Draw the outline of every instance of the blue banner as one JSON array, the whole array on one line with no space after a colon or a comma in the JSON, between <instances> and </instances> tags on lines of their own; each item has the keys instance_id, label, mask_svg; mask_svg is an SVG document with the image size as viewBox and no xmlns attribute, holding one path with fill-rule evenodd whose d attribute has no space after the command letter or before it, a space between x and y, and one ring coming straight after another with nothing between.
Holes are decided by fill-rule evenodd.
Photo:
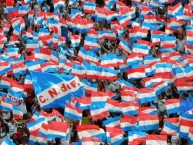
<instances>
[{"instance_id":1,"label":"blue banner","mask_svg":"<svg viewBox=\"0 0 193 145\"><path fill-rule=\"evenodd\" d=\"M45 73L39 72L30 71L30 73L32 77L32 81L34 88L36 96L42 109L55 108L60 107L64 108L65 107L65 103L71 100L71 97L80 97L85 95L84 89L82 84L78 78L79 77L74 76L59 74L56 75L52 74Z\"/></svg>"}]
</instances>

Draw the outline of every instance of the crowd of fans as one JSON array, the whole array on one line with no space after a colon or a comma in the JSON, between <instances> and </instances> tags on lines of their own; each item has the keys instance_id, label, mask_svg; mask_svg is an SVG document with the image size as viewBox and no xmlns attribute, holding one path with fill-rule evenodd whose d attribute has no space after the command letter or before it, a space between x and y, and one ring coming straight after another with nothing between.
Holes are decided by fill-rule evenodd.
<instances>
[{"instance_id":1,"label":"crowd of fans","mask_svg":"<svg viewBox=\"0 0 193 145\"><path fill-rule=\"evenodd\" d=\"M30 133L27 127L27 123L30 122L32 117L36 111L41 111L41 108L35 95L34 89L25 88L25 93L28 94L19 101L19 106L21 107L23 115L23 119L15 119L12 112L5 110L0 110L0 145L6 137L11 138L15 144L29 144ZM140 104L140 107L156 106L159 111L158 115L160 122L160 126L158 130L147 131L148 134L160 134L163 127L163 120L166 118L179 117L179 113L172 114L168 115L166 109L165 100L177 98L178 99L183 99L193 101L193 93L191 90L180 94L174 84L172 84L167 91L162 92L159 96L157 100ZM122 86L120 80L124 80L138 89L145 87L143 79L127 79L127 72L121 72L119 68L113 68L119 71L116 80L88 80L98 84L98 91L103 92L113 92L119 96L114 100L121 102L121 98L120 94ZM29 21L30 14L26 14L23 18L25 25L25 29L21 31L18 37L18 43L12 45L15 47L19 47L19 54L25 58L33 54L30 52L26 52L26 40L24 40L22 31L30 31L39 32L39 28L46 28L46 24L36 25L34 21ZM122 56L126 60L129 54L118 48L121 39L117 37L114 41L106 39L97 42L101 50L95 52L101 61L101 57L109 53L115 54L118 56ZM84 46L84 39L87 33L80 33L68 27L67 32L73 34L80 35L81 39L80 44L74 48L71 45L71 41L66 39L66 43L62 48L66 53L65 54L66 60L71 61L69 62L79 61L77 58L80 48ZM77 121L59 116L56 120L60 120L71 124L71 134L69 138L65 139L56 139L47 141L47 144L57 144L68 145L74 142L78 142L79 138L76 129L76 125L81 124L81 121ZM54 13L54 4L55 0L37 0L32 0L26 5L29 10L34 10L33 18L40 12L47 12ZM185 28L186 25L190 25L191 21L187 21L177 32L173 31L170 35L177 37L175 51L179 53L182 56L192 53L185 50L186 33ZM83 11L83 5L84 1L77 1L75 4L71 1L60 1L66 4L60 7L59 11L61 20L70 21L71 10L75 9ZM145 5L150 6L151 0L140 1L120 0L124 5L135 9L135 17L130 20L141 25L140 14L141 12L140 5ZM10 18L8 8L5 1L0 4L0 30L4 30L5 24L12 24L14 18ZM159 7L152 7L152 14L164 19L167 20L167 13L168 6L175 6L179 1L173 1L175 2L163 4ZM82 18L93 21L94 23L93 29L98 31L101 30L110 29L111 25L105 21L97 22L93 14L88 14L82 13ZM179 144L184 145L188 144L187 142L187 138L180 138L179 134L176 136L168 136L167 140L168 144L175 145ZM88 117L89 121L88 124L94 124L104 129L103 119L95 121L91 120L91 115L89 109L83 111L83 117ZM150 53L154 57L161 58L160 44L156 44L150 48ZM16 77L12 74L7 74L7 77L17 81L21 85L25 85L25 75L21 75ZM134 25L134 23L128 23L124 29L124 31L121 37L129 40L129 31ZM14 34L14 29L12 25L5 37L7 40L3 47L7 47L11 38ZM105 1L100 0L96 0L96 7L107 8ZM14 2L14 7L25 5L27 0L22 1L16 0ZM61 50L62 49L51 45L50 49L60 54ZM149 30L146 38L141 39L151 42L151 34ZM113 113L111 112L108 118L123 115L122 113ZM60 114L64 114L64 108L55 108ZM1 88L1 92L8 93L8 88ZM116 12L116 4L114 4L111 10ZM159 31L165 32L166 26L163 26ZM53 109L43 110L48 113L53 112ZM189 5L191 6L189 2L183 2L182 5ZM128 144L128 139L121 143L124 144ZM1 54L5 53L5 48L2 48ZM54 31L50 30L50 35L54 35ZM86 96L90 98L90 94L87 91ZM111 21L117 21L116 17ZM70 72L62 72L67 74ZM2 100L3 96L1 96L0 100ZM125 138L127 138L127 134L125 134ZM101 144L109 144L104 142ZM64 36L63 32L60 33ZM58 23L58 27L60 27Z\"/></svg>"}]
</instances>

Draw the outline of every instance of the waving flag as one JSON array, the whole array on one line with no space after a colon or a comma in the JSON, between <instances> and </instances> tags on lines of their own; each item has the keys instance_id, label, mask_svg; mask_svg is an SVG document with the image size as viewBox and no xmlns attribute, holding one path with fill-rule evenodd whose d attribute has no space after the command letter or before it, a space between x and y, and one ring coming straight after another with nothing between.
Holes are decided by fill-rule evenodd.
<instances>
[{"instance_id":1,"label":"waving flag","mask_svg":"<svg viewBox=\"0 0 193 145\"><path fill-rule=\"evenodd\" d=\"M132 91L121 91L121 98L123 102L131 102L135 100L136 100L136 94Z\"/></svg>"},{"instance_id":2,"label":"waving flag","mask_svg":"<svg viewBox=\"0 0 193 145\"><path fill-rule=\"evenodd\" d=\"M139 114L138 117L138 127L139 127L138 129L142 131L145 131L157 129L159 128L159 120L158 115L143 114Z\"/></svg>"},{"instance_id":3,"label":"waving flag","mask_svg":"<svg viewBox=\"0 0 193 145\"><path fill-rule=\"evenodd\" d=\"M102 31L98 31L100 41L101 40L106 39L115 40L116 36L114 32L110 30L104 30Z\"/></svg>"},{"instance_id":4,"label":"waving flag","mask_svg":"<svg viewBox=\"0 0 193 145\"><path fill-rule=\"evenodd\" d=\"M13 106L13 115L14 119L21 119L22 121L23 117L23 111L22 113L21 107L17 106Z\"/></svg>"},{"instance_id":5,"label":"waving flag","mask_svg":"<svg viewBox=\"0 0 193 145\"><path fill-rule=\"evenodd\" d=\"M148 102L154 101L158 99L157 98L155 94L154 89L150 88L141 88L139 91L139 93L136 97L140 100L140 104L142 104Z\"/></svg>"},{"instance_id":6,"label":"waving flag","mask_svg":"<svg viewBox=\"0 0 193 145\"><path fill-rule=\"evenodd\" d=\"M171 123L166 121L164 124L164 126L161 132L161 134L174 136L178 134L179 130L179 127L174 125Z\"/></svg>"},{"instance_id":7,"label":"waving flag","mask_svg":"<svg viewBox=\"0 0 193 145\"><path fill-rule=\"evenodd\" d=\"M125 133L120 129L118 128L109 127L111 128L107 128L107 133L108 133L110 137L110 141L112 145L114 145L121 144L124 140L123 134Z\"/></svg>"},{"instance_id":8,"label":"waving flag","mask_svg":"<svg viewBox=\"0 0 193 145\"><path fill-rule=\"evenodd\" d=\"M159 144L163 145L167 145L167 136L165 135L147 135L146 140L146 144L149 145Z\"/></svg>"},{"instance_id":9,"label":"waving flag","mask_svg":"<svg viewBox=\"0 0 193 145\"><path fill-rule=\"evenodd\" d=\"M193 142L193 127L191 127L189 131L188 138L188 143L192 144Z\"/></svg>"},{"instance_id":10,"label":"waving flag","mask_svg":"<svg viewBox=\"0 0 193 145\"><path fill-rule=\"evenodd\" d=\"M0 67L0 75L5 74L7 74L10 69L11 65L10 62L0 62L1 66Z\"/></svg>"},{"instance_id":11,"label":"waving flag","mask_svg":"<svg viewBox=\"0 0 193 145\"><path fill-rule=\"evenodd\" d=\"M4 138L1 144L2 145L15 145L15 144L10 138L6 137L7 138Z\"/></svg>"},{"instance_id":12,"label":"waving flag","mask_svg":"<svg viewBox=\"0 0 193 145\"><path fill-rule=\"evenodd\" d=\"M43 144L42 145L46 143L46 138L43 137L39 135L39 129L32 131L30 131L29 144L35 144L37 141L39 144Z\"/></svg>"},{"instance_id":13,"label":"waving flag","mask_svg":"<svg viewBox=\"0 0 193 145\"><path fill-rule=\"evenodd\" d=\"M165 101L167 112L168 114L177 113L179 112L180 102L180 100L178 99L169 99Z\"/></svg>"},{"instance_id":14,"label":"waving flag","mask_svg":"<svg viewBox=\"0 0 193 145\"><path fill-rule=\"evenodd\" d=\"M7 102L2 100L1 102L0 100L0 110L11 111L13 111L13 105L9 103L7 103Z\"/></svg>"},{"instance_id":15,"label":"waving flag","mask_svg":"<svg viewBox=\"0 0 193 145\"><path fill-rule=\"evenodd\" d=\"M128 78L129 79L134 79L145 78L146 77L145 68L133 68L135 69L131 69L126 71Z\"/></svg>"},{"instance_id":16,"label":"waving flag","mask_svg":"<svg viewBox=\"0 0 193 145\"><path fill-rule=\"evenodd\" d=\"M110 112L120 113L121 111L120 105L118 101L116 101L118 100L108 99L105 105L105 107L109 109L109 113Z\"/></svg>"},{"instance_id":17,"label":"waving flag","mask_svg":"<svg viewBox=\"0 0 193 145\"><path fill-rule=\"evenodd\" d=\"M78 120L82 120L82 110L71 104L67 103L66 103L64 116L71 119Z\"/></svg>"},{"instance_id":18,"label":"waving flag","mask_svg":"<svg viewBox=\"0 0 193 145\"><path fill-rule=\"evenodd\" d=\"M132 115L137 115L138 114L137 109L139 109L139 103L131 102L122 102L120 105L121 109L123 113L123 114Z\"/></svg>"},{"instance_id":19,"label":"waving flag","mask_svg":"<svg viewBox=\"0 0 193 145\"><path fill-rule=\"evenodd\" d=\"M129 117L125 117L120 119L120 123L121 129L122 129L126 132L127 131L136 129L137 123L137 117L133 116L127 116Z\"/></svg>"},{"instance_id":20,"label":"waving flag","mask_svg":"<svg viewBox=\"0 0 193 145\"><path fill-rule=\"evenodd\" d=\"M132 52L136 54L145 56L149 54L149 50L148 46L141 44L134 43L133 45L133 49Z\"/></svg>"},{"instance_id":21,"label":"waving flag","mask_svg":"<svg viewBox=\"0 0 193 145\"><path fill-rule=\"evenodd\" d=\"M72 70L71 74L75 76L78 76L80 78L85 78L86 76L86 72L85 67L77 64L74 64L72 68Z\"/></svg>"},{"instance_id":22,"label":"waving flag","mask_svg":"<svg viewBox=\"0 0 193 145\"><path fill-rule=\"evenodd\" d=\"M32 82L36 92L38 100L42 109L45 108L49 108L64 107L66 101L71 99L70 98L73 96L80 97L84 95L84 91L81 83L77 77L61 75L54 75L45 73L35 72L30 71L30 73L32 77ZM45 79L44 83L42 83L41 79Z\"/></svg>"},{"instance_id":23,"label":"waving flag","mask_svg":"<svg viewBox=\"0 0 193 145\"><path fill-rule=\"evenodd\" d=\"M91 138L87 137L83 137L82 140L82 144L87 145L100 145L100 139L99 138L95 138L89 137Z\"/></svg>"},{"instance_id":24,"label":"waving flag","mask_svg":"<svg viewBox=\"0 0 193 145\"><path fill-rule=\"evenodd\" d=\"M98 84L96 83L89 82L88 80L84 79L82 79L82 81L84 88L86 92L91 92L92 91L97 92L98 86Z\"/></svg>"},{"instance_id":25,"label":"waving flag","mask_svg":"<svg viewBox=\"0 0 193 145\"><path fill-rule=\"evenodd\" d=\"M125 52L129 54L133 53L132 52L131 50L132 48L129 42L127 42L129 41L124 38L121 38L121 40L118 46L118 48L119 48Z\"/></svg>"},{"instance_id":26,"label":"waving flag","mask_svg":"<svg viewBox=\"0 0 193 145\"><path fill-rule=\"evenodd\" d=\"M140 114L142 113L145 114L143 113L148 114L155 115L159 113L159 112L156 107L142 107L138 109L138 113Z\"/></svg>"},{"instance_id":27,"label":"waving flag","mask_svg":"<svg viewBox=\"0 0 193 145\"><path fill-rule=\"evenodd\" d=\"M46 119L44 118L38 118L37 120L33 122L27 123L27 128L28 126L29 131L33 131L40 128L45 121L46 123Z\"/></svg>"},{"instance_id":28,"label":"waving flag","mask_svg":"<svg viewBox=\"0 0 193 145\"><path fill-rule=\"evenodd\" d=\"M108 118L107 120L103 121L103 123L105 126L106 127L112 127L119 128L120 126L120 118L122 117L118 116L113 118Z\"/></svg>"},{"instance_id":29,"label":"waving flag","mask_svg":"<svg viewBox=\"0 0 193 145\"><path fill-rule=\"evenodd\" d=\"M94 38L86 36L84 42L84 47L87 51L88 50L92 48L96 49L98 46L97 42L98 40Z\"/></svg>"},{"instance_id":30,"label":"waving flag","mask_svg":"<svg viewBox=\"0 0 193 145\"><path fill-rule=\"evenodd\" d=\"M51 139L60 138L64 138L69 136L69 125L67 123L61 122L51 121L51 122L48 126L48 131L47 138Z\"/></svg>"},{"instance_id":31,"label":"waving flag","mask_svg":"<svg viewBox=\"0 0 193 145\"><path fill-rule=\"evenodd\" d=\"M110 112L109 114L108 108L107 108L102 105L92 105L91 103L90 107L90 111L92 119L92 120L96 120L104 118L108 116L109 116Z\"/></svg>"},{"instance_id":32,"label":"waving flag","mask_svg":"<svg viewBox=\"0 0 193 145\"><path fill-rule=\"evenodd\" d=\"M95 125L79 125L78 127L77 125L77 130L79 138L82 139L84 137L93 137L100 138L102 141L102 139L104 135L104 130L100 129L99 126Z\"/></svg>"},{"instance_id":33,"label":"waving flag","mask_svg":"<svg viewBox=\"0 0 193 145\"><path fill-rule=\"evenodd\" d=\"M84 1L84 3L83 7L84 13L92 14L95 13L96 5L94 2Z\"/></svg>"},{"instance_id":34,"label":"waving flag","mask_svg":"<svg viewBox=\"0 0 193 145\"><path fill-rule=\"evenodd\" d=\"M147 133L135 130L131 131L129 131L128 134L128 140L131 145L135 145L134 142L134 141L138 139L145 138L147 135Z\"/></svg>"}]
</instances>

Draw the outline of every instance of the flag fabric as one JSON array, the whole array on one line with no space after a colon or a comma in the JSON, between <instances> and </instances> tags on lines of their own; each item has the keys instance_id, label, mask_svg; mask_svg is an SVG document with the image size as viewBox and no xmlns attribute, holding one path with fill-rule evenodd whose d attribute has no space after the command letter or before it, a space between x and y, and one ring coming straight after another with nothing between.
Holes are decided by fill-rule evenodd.
<instances>
[{"instance_id":1,"label":"flag fabric","mask_svg":"<svg viewBox=\"0 0 193 145\"><path fill-rule=\"evenodd\" d=\"M169 99L165 101L167 112L168 114L177 113L179 112L180 104L180 100L178 99Z\"/></svg>"},{"instance_id":2,"label":"flag fabric","mask_svg":"<svg viewBox=\"0 0 193 145\"><path fill-rule=\"evenodd\" d=\"M66 101L71 99L71 95L72 96L80 97L84 95L84 93L81 82L79 80L77 77L70 76L54 75L38 72L34 72L30 71L30 73L32 77L32 82L34 87L36 91L37 97L41 107L44 108L50 108L54 107L55 108L61 106L59 107L64 107ZM41 79L45 79L47 82L42 83ZM40 89L36 89L37 86ZM64 80L65 82L65 83L63 82Z\"/></svg>"},{"instance_id":3,"label":"flag fabric","mask_svg":"<svg viewBox=\"0 0 193 145\"><path fill-rule=\"evenodd\" d=\"M64 116L68 118L70 118L76 120L82 120L82 110L71 104L67 103L66 103Z\"/></svg>"},{"instance_id":4,"label":"flag fabric","mask_svg":"<svg viewBox=\"0 0 193 145\"><path fill-rule=\"evenodd\" d=\"M64 138L69 136L69 124L68 124L64 122L59 122L53 121L48 125L48 129L47 138L51 139L60 138Z\"/></svg>"},{"instance_id":5,"label":"flag fabric","mask_svg":"<svg viewBox=\"0 0 193 145\"><path fill-rule=\"evenodd\" d=\"M155 115L145 114L142 113L138 115L138 129L141 131L145 131L157 129L159 128L159 122L158 115Z\"/></svg>"},{"instance_id":6,"label":"flag fabric","mask_svg":"<svg viewBox=\"0 0 193 145\"><path fill-rule=\"evenodd\" d=\"M4 137L3 143L2 141L1 145L15 145L15 142L14 144L13 140L10 139L6 137L5 139Z\"/></svg>"},{"instance_id":7,"label":"flag fabric","mask_svg":"<svg viewBox=\"0 0 193 145\"><path fill-rule=\"evenodd\" d=\"M167 136L163 135L147 135L146 139L146 143L147 145L151 145L158 144L167 145Z\"/></svg>"}]
</instances>

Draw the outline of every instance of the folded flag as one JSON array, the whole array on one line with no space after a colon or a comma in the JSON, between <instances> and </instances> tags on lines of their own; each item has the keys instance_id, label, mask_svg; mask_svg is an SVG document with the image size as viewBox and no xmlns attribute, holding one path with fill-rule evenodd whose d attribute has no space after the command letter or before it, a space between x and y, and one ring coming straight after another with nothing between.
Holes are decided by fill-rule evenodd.
<instances>
[{"instance_id":1,"label":"folded flag","mask_svg":"<svg viewBox=\"0 0 193 145\"><path fill-rule=\"evenodd\" d=\"M165 101L165 103L167 111L168 114L179 113L180 104L180 100L178 99L169 99Z\"/></svg>"},{"instance_id":2,"label":"folded flag","mask_svg":"<svg viewBox=\"0 0 193 145\"><path fill-rule=\"evenodd\" d=\"M69 118L75 120L82 120L82 110L78 108L72 104L66 103L64 116L67 118Z\"/></svg>"},{"instance_id":3,"label":"folded flag","mask_svg":"<svg viewBox=\"0 0 193 145\"><path fill-rule=\"evenodd\" d=\"M157 145L155 144L167 145L167 136L165 135L147 135L146 140L146 145Z\"/></svg>"},{"instance_id":4,"label":"folded flag","mask_svg":"<svg viewBox=\"0 0 193 145\"><path fill-rule=\"evenodd\" d=\"M141 131L145 131L158 129L159 127L159 120L158 115L155 115L145 114L142 113L138 115L138 129Z\"/></svg>"},{"instance_id":5,"label":"folded flag","mask_svg":"<svg viewBox=\"0 0 193 145\"><path fill-rule=\"evenodd\" d=\"M84 96L84 93L83 86L77 77L64 75L54 75L45 73L29 71L32 77L32 82L36 92L38 100L42 109L49 108L51 108L64 107L66 101L72 99L70 98L74 96L79 97ZM44 83L42 83L42 79L45 79Z\"/></svg>"}]
</instances>

